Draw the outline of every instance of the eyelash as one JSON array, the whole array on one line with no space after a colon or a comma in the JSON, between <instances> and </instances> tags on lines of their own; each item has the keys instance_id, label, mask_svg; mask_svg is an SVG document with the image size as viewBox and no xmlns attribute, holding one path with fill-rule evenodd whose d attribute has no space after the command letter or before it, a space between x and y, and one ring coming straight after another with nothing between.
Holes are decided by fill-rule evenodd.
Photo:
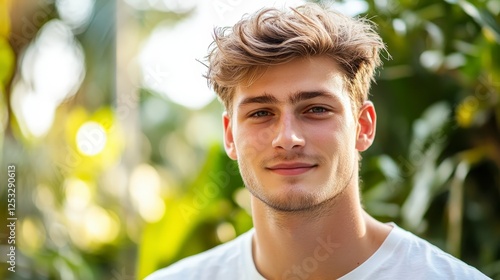
<instances>
[{"instance_id":1,"label":"eyelash","mask_svg":"<svg viewBox=\"0 0 500 280\"><path fill-rule=\"evenodd\" d=\"M248 117L253 118L260 118L269 116L272 114L268 111L261 110L259 111L254 112ZM258 115L262 113L264 113L267 115Z\"/></svg>"},{"instance_id":2,"label":"eyelash","mask_svg":"<svg viewBox=\"0 0 500 280\"><path fill-rule=\"evenodd\" d=\"M306 113L322 114L327 113L331 110L328 110L327 108L319 106L314 106L316 107L312 107L307 110ZM316 109L321 109L321 112L313 112L315 111L312 111Z\"/></svg>"},{"instance_id":3,"label":"eyelash","mask_svg":"<svg viewBox=\"0 0 500 280\"><path fill-rule=\"evenodd\" d=\"M315 107L308 108L305 112L305 113L320 114L324 114L330 112L330 110L324 107L318 106L313 106ZM261 118L271 116L272 114L271 112L263 110L262 110L251 113L249 116L251 118ZM318 112L317 111L318 109L322 111Z\"/></svg>"}]
</instances>

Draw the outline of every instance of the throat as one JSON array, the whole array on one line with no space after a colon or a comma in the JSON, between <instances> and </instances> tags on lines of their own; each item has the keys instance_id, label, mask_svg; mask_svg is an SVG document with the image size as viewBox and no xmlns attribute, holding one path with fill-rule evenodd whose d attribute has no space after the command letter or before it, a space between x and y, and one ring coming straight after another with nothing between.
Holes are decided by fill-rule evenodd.
<instances>
[{"instance_id":1,"label":"throat","mask_svg":"<svg viewBox=\"0 0 500 280\"><path fill-rule=\"evenodd\" d=\"M385 237L370 230L377 222L364 212L356 200L356 195L349 198L330 201L325 207L320 207L316 210L304 212L287 212L270 209L261 201L257 199L252 199L252 204L255 233L253 240L253 257L257 270L268 279L314 279L321 279L330 278L334 275L340 277L354 269L366 260L378 249ZM300 267L303 274L297 274Z\"/></svg>"}]
</instances>

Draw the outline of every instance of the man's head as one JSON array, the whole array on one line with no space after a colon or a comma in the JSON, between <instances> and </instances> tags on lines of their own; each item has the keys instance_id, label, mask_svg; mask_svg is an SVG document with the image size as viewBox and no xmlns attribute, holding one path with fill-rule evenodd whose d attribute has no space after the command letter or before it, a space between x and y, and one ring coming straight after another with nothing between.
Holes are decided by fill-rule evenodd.
<instances>
[{"instance_id":1,"label":"man's head","mask_svg":"<svg viewBox=\"0 0 500 280\"><path fill-rule=\"evenodd\" d=\"M376 114L372 103L367 100L368 91L375 67L380 63L379 50L384 47L379 37L366 22L355 20L333 12L326 11L315 5L306 5L288 12L283 12L273 9L264 10L236 24L232 32L220 31L216 36L216 45L209 56L210 68L207 76L228 110L223 116L225 148L230 158L238 161L241 174L246 186L254 196L271 208L281 211L307 211L320 208L348 189L356 188L359 152L367 149L374 139Z\"/></svg>"},{"instance_id":2,"label":"man's head","mask_svg":"<svg viewBox=\"0 0 500 280\"><path fill-rule=\"evenodd\" d=\"M386 48L379 35L373 30L373 26L365 19L355 19L330 10L324 9L315 4L308 4L295 9L281 10L273 8L264 9L241 20L231 28L220 28L215 31L213 48L208 56L209 67L207 77L209 82L223 103L227 111L231 116L233 97L236 87L240 85L249 85L257 78L264 73L268 66L279 65L301 57L328 56L340 66L353 107L355 111L367 100L371 81L376 67L380 65L379 53Z\"/></svg>"}]
</instances>

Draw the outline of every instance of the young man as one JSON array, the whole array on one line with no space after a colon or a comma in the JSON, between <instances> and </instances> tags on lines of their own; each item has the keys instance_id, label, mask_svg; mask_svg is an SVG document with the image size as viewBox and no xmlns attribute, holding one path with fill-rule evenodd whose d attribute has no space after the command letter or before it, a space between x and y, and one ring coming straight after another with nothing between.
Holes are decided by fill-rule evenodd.
<instances>
[{"instance_id":1,"label":"young man","mask_svg":"<svg viewBox=\"0 0 500 280\"><path fill-rule=\"evenodd\" d=\"M386 50L384 44L367 20L350 18L314 4L310 4L289 10L265 9L238 22L231 30L223 29L216 31L214 46L208 57L209 62L208 79L227 109L223 116L225 149L230 158L238 161L242 178L251 195L254 229L231 241L201 254L183 260L148 277L147 280L168 279L405 279L488 279L478 271L392 223L386 224L377 221L364 211L360 202L358 173L360 153L369 148L375 138L376 116L374 105L368 99L369 88L375 69L380 63L379 53Z\"/></svg>"}]
</instances>

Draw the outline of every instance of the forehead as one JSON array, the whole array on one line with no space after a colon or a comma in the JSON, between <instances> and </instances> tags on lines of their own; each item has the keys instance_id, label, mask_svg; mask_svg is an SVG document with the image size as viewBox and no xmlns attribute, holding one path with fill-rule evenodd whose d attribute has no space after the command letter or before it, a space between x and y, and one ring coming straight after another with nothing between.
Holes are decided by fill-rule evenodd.
<instances>
[{"instance_id":1,"label":"forehead","mask_svg":"<svg viewBox=\"0 0 500 280\"><path fill-rule=\"evenodd\" d=\"M265 95L275 97L276 100L283 102L290 100L290 96L300 92L320 92L329 94L336 99L349 101L345 88L342 70L333 59L326 56L318 56L320 57L298 58L284 64L267 67L250 85L239 85L235 90L233 100L233 104L237 107L246 99Z\"/></svg>"}]
</instances>

